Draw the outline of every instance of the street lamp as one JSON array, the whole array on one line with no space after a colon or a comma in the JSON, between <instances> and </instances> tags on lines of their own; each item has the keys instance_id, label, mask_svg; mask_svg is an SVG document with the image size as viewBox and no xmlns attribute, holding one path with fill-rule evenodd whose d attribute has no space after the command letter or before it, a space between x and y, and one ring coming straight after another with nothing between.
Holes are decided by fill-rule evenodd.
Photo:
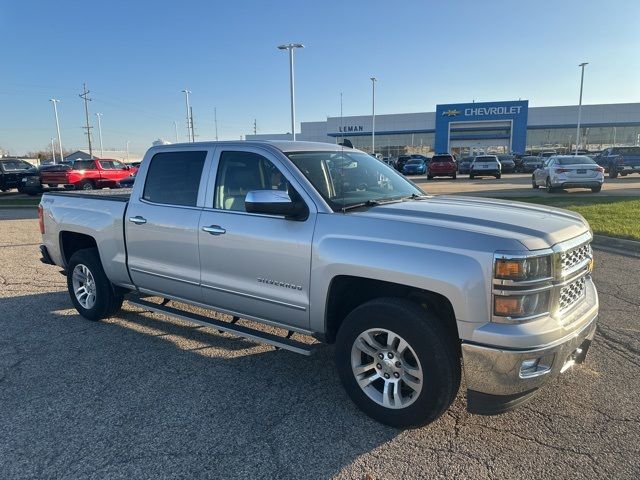
<instances>
[{"instance_id":1,"label":"street lamp","mask_svg":"<svg viewBox=\"0 0 640 480\"><path fill-rule=\"evenodd\" d=\"M193 142L194 140L192 124L190 112L191 111L189 101L189 95L191 91L187 89L186 89L181 92L185 93L186 111L187 124L188 134L188 141Z\"/></svg>"},{"instance_id":2,"label":"street lamp","mask_svg":"<svg viewBox=\"0 0 640 480\"><path fill-rule=\"evenodd\" d=\"M60 159L61 163L64 160L63 149L61 141L61 136L60 131L58 114L57 109L57 104L60 100L52 98L50 100L53 104L56 123L57 134L58 138L58 144L60 152ZM54 156L53 162L55 165L55 154Z\"/></svg>"},{"instance_id":3,"label":"street lamp","mask_svg":"<svg viewBox=\"0 0 640 480\"><path fill-rule=\"evenodd\" d=\"M98 113L94 114L96 115L98 122L99 134L100 146L101 154L101 158L104 158L103 141L102 137L101 122L102 113Z\"/></svg>"},{"instance_id":4,"label":"street lamp","mask_svg":"<svg viewBox=\"0 0 640 480\"><path fill-rule=\"evenodd\" d=\"M297 48L304 48L304 45L297 43L292 43L288 44L279 45L277 48L281 50L288 50L289 54L290 78L290 91L291 113L291 126L292 138L295 142L296 138L295 127L295 106L294 71L293 50Z\"/></svg>"},{"instance_id":5,"label":"street lamp","mask_svg":"<svg viewBox=\"0 0 640 480\"><path fill-rule=\"evenodd\" d=\"M51 140L52 158L53 164L57 163L56 162L56 158L54 142L54 138L52 136L50 140Z\"/></svg>"},{"instance_id":6,"label":"street lamp","mask_svg":"<svg viewBox=\"0 0 640 480\"><path fill-rule=\"evenodd\" d=\"M375 85L377 80L376 77L369 77L372 82L372 155L375 155Z\"/></svg>"},{"instance_id":7,"label":"street lamp","mask_svg":"<svg viewBox=\"0 0 640 480\"><path fill-rule=\"evenodd\" d=\"M589 62L584 62L578 65L581 67L581 79L580 86L579 103L578 114L577 127L576 142L575 155L577 155L580 142L580 130L581 116L582 100L583 88L584 72L584 68Z\"/></svg>"}]
</instances>

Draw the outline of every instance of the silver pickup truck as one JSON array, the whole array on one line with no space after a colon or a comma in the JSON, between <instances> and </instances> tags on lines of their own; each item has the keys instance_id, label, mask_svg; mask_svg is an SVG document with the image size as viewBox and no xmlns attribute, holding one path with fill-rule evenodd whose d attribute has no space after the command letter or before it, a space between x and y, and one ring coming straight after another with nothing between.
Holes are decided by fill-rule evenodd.
<instances>
[{"instance_id":1,"label":"silver pickup truck","mask_svg":"<svg viewBox=\"0 0 640 480\"><path fill-rule=\"evenodd\" d=\"M595 332L599 302L592 278L591 228L578 213L515 202L465 197L429 196L382 161L357 150L325 143L252 141L179 144L153 147L146 154L132 189L89 193L45 193L39 207L43 262L61 266L66 273L71 300L81 316L94 321L117 314L124 299L147 310L172 315L303 354L310 354L322 343L334 343L337 371L348 394L359 408L382 423L398 427L421 426L439 417L454 401L464 372L468 411L481 414L496 414L515 407L574 364L583 361ZM186 303L230 315L229 321L181 307ZM281 328L266 330L254 321Z\"/></svg>"}]
</instances>

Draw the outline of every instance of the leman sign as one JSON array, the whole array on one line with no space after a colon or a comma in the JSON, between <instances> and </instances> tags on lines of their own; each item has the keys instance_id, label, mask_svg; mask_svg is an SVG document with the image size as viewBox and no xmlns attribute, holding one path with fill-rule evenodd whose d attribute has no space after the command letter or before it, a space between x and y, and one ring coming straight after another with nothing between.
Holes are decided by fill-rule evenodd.
<instances>
[{"instance_id":1,"label":"leman sign","mask_svg":"<svg viewBox=\"0 0 640 480\"><path fill-rule=\"evenodd\" d=\"M337 130L341 133L360 132L364 132L364 127L360 125L357 125L353 126L339 126Z\"/></svg>"},{"instance_id":2,"label":"leman sign","mask_svg":"<svg viewBox=\"0 0 640 480\"><path fill-rule=\"evenodd\" d=\"M465 116L476 116L499 115L519 115L523 106L499 106L497 107L489 107L467 108L463 111ZM443 112L444 116L448 112Z\"/></svg>"}]
</instances>

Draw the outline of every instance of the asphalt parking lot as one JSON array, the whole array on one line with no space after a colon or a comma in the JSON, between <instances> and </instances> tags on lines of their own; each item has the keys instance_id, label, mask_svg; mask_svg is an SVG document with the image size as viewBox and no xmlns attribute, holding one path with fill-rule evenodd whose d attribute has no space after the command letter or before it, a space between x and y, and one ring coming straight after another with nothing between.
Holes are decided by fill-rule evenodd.
<instances>
[{"instance_id":1,"label":"asphalt parking lot","mask_svg":"<svg viewBox=\"0 0 640 480\"><path fill-rule=\"evenodd\" d=\"M127 306L119 317L94 324L83 319L72 309L60 269L39 263L37 249L40 239L34 210L0 210L0 474L4 478L316 478L384 479L431 478L591 478L638 478L640 472L640 341L638 322L640 311L640 260L597 251L595 278L600 293L601 313L597 335L586 364L568 372L521 409L494 418L466 414L463 389L449 412L431 426L403 432L376 423L355 409L341 388L332 359L332 347L326 347L310 358L260 345Z\"/></svg>"}]
</instances>

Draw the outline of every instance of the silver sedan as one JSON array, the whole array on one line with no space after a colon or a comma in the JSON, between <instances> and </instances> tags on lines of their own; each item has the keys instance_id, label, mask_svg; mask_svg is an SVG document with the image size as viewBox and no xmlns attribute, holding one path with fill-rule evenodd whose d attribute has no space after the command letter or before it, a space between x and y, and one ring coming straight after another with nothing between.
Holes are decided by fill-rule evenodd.
<instances>
[{"instance_id":1,"label":"silver sedan","mask_svg":"<svg viewBox=\"0 0 640 480\"><path fill-rule=\"evenodd\" d=\"M589 188L595 193L600 192L604 181L604 168L600 166L589 157L578 155L555 155L546 160L542 167L535 170L532 175L532 187L536 189L542 186L546 188L548 192L552 192L557 189L572 188Z\"/></svg>"}]
</instances>

